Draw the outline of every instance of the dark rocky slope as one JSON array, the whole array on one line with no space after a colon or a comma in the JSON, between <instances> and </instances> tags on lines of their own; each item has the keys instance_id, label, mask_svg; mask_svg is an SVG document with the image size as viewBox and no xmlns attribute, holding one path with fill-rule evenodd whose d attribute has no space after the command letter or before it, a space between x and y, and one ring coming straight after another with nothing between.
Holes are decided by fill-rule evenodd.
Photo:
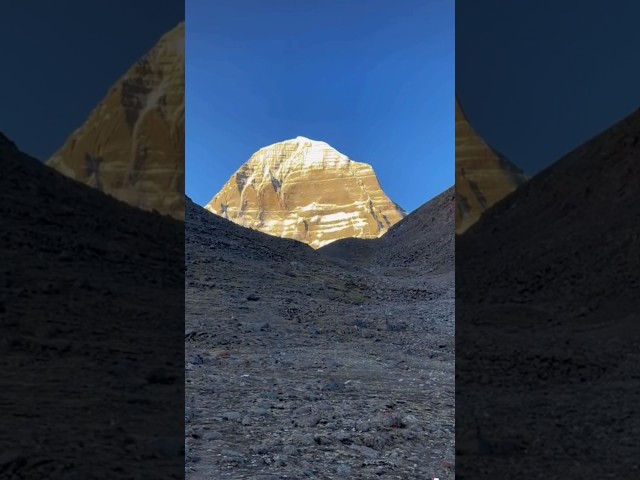
<instances>
[{"instance_id":1,"label":"dark rocky slope","mask_svg":"<svg viewBox=\"0 0 640 480\"><path fill-rule=\"evenodd\" d=\"M455 227L455 188L451 187L417 209L390 229L384 236L374 240L351 239L339 240L320 249L320 253L330 258L345 260L374 267L393 268L406 268L412 270L421 270L425 273L439 272L443 273L451 272L454 264L455 238L450 234Z\"/></svg>"},{"instance_id":2,"label":"dark rocky slope","mask_svg":"<svg viewBox=\"0 0 640 480\"><path fill-rule=\"evenodd\" d=\"M183 473L183 443L175 440L182 430L183 382L181 333L183 320L183 222L136 210L89 187L76 183L18 150L12 142L0 134L0 214L3 226L1 231L0 300L0 424L1 478L26 478L179 478Z\"/></svg>"},{"instance_id":3,"label":"dark rocky slope","mask_svg":"<svg viewBox=\"0 0 640 480\"><path fill-rule=\"evenodd\" d=\"M459 433L456 447L462 455L458 463L459 478L500 478L532 475L547 478L627 478L639 465L640 451L635 440L640 430L637 413L639 385L636 373L640 343L640 279L640 211L638 203L640 188L640 110L570 153L517 190L492 208L456 242L456 330L458 403Z\"/></svg>"}]
</instances>

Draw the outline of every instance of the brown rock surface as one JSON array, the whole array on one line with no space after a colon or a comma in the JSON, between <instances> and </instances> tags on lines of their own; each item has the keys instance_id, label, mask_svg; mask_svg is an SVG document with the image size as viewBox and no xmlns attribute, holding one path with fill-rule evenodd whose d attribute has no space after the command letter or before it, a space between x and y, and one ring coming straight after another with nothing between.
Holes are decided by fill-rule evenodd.
<instances>
[{"instance_id":1,"label":"brown rock surface","mask_svg":"<svg viewBox=\"0 0 640 480\"><path fill-rule=\"evenodd\" d=\"M492 148L477 134L469 123L456 97L455 126L456 142L455 146L456 164L456 233L460 234L476 221L485 210L503 198L528 179L523 173L501 154Z\"/></svg>"},{"instance_id":2,"label":"brown rock surface","mask_svg":"<svg viewBox=\"0 0 640 480\"><path fill-rule=\"evenodd\" d=\"M260 149L239 169L204 208L243 226L255 229L279 237L296 239L317 248L336 240L349 237L366 238L378 238L406 214L384 194L371 165L353 161L324 142L314 141L301 136L291 140L277 143Z\"/></svg>"},{"instance_id":3,"label":"brown rock surface","mask_svg":"<svg viewBox=\"0 0 640 480\"><path fill-rule=\"evenodd\" d=\"M48 164L65 175L96 188L134 206L184 219L184 22L162 37L153 49L133 66L111 89L82 126L71 135L60 149L49 159Z\"/></svg>"}]
</instances>

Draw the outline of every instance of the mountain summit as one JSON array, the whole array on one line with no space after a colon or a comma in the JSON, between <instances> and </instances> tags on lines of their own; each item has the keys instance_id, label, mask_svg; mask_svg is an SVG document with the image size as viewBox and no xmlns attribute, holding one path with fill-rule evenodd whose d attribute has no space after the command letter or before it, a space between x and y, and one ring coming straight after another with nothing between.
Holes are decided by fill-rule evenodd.
<instances>
[{"instance_id":1,"label":"mountain summit","mask_svg":"<svg viewBox=\"0 0 640 480\"><path fill-rule=\"evenodd\" d=\"M387 197L383 191L371 166L367 164L353 161L326 143L299 136L294 139L283 141L260 149L237 171L205 207L208 210L241 225L280 237L291 238L307 243L314 249L340 239L350 237L365 238L378 238L407 214Z\"/></svg>"},{"instance_id":2,"label":"mountain summit","mask_svg":"<svg viewBox=\"0 0 640 480\"><path fill-rule=\"evenodd\" d=\"M47 162L49 166L72 178L96 188L134 206L147 210L154 210L180 219L184 217L184 21L169 32L114 85L80 128L73 132L61 148Z\"/></svg>"}]
</instances>

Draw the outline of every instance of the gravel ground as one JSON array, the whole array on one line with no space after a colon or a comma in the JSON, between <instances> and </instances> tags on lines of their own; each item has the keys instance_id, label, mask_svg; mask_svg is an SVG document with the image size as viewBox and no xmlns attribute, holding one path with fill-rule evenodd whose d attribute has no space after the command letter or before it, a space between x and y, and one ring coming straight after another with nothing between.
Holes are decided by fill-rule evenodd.
<instances>
[{"instance_id":1,"label":"gravel ground","mask_svg":"<svg viewBox=\"0 0 640 480\"><path fill-rule=\"evenodd\" d=\"M244 229L211 214L187 201L185 362L186 376L185 449L187 478L269 479L348 478L428 479L434 476L444 479L454 478L454 288L453 263L429 258L429 263L406 258L406 266L380 261L391 252L358 258L336 259L334 253L325 255L298 243ZM453 239L453 225L450 221L447 227ZM428 251L428 235L421 248ZM442 210L431 205L430 214Z\"/></svg>"}]
</instances>

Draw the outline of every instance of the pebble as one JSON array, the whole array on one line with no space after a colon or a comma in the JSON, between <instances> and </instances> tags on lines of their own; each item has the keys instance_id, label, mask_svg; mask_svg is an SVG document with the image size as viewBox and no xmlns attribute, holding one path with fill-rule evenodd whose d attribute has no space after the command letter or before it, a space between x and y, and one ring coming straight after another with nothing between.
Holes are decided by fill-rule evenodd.
<instances>
[{"instance_id":1,"label":"pebble","mask_svg":"<svg viewBox=\"0 0 640 480\"><path fill-rule=\"evenodd\" d=\"M367 432L371 430L372 426L371 422L367 421L358 421L355 426L355 429L360 432Z\"/></svg>"},{"instance_id":2,"label":"pebble","mask_svg":"<svg viewBox=\"0 0 640 480\"><path fill-rule=\"evenodd\" d=\"M224 458L235 463L245 463L246 461L246 457L243 453L230 449L226 449L221 451L221 453L223 457Z\"/></svg>"},{"instance_id":3,"label":"pebble","mask_svg":"<svg viewBox=\"0 0 640 480\"><path fill-rule=\"evenodd\" d=\"M322 418L318 415L310 415L308 416L302 417L298 419L294 420L294 426L299 427L315 427Z\"/></svg>"},{"instance_id":4,"label":"pebble","mask_svg":"<svg viewBox=\"0 0 640 480\"><path fill-rule=\"evenodd\" d=\"M267 408L259 407L253 407L249 409L249 412L253 414L254 415L261 416L265 416L269 415L269 411Z\"/></svg>"},{"instance_id":5,"label":"pebble","mask_svg":"<svg viewBox=\"0 0 640 480\"><path fill-rule=\"evenodd\" d=\"M298 456L302 453L300 449L292 445L285 445L283 449L283 453L290 456Z\"/></svg>"},{"instance_id":6,"label":"pebble","mask_svg":"<svg viewBox=\"0 0 640 480\"><path fill-rule=\"evenodd\" d=\"M204 435L203 438L206 441L213 441L222 439L222 435L220 432L214 431L215 432L210 432Z\"/></svg>"},{"instance_id":7,"label":"pebble","mask_svg":"<svg viewBox=\"0 0 640 480\"><path fill-rule=\"evenodd\" d=\"M196 354L191 354L189 358L189 363L195 365L199 365L204 363L203 359L200 355Z\"/></svg>"},{"instance_id":8,"label":"pebble","mask_svg":"<svg viewBox=\"0 0 640 480\"><path fill-rule=\"evenodd\" d=\"M379 452L369 447L365 446L357 446L357 448L364 457L368 459L375 459L379 457Z\"/></svg>"},{"instance_id":9,"label":"pebble","mask_svg":"<svg viewBox=\"0 0 640 480\"><path fill-rule=\"evenodd\" d=\"M337 379L331 379L324 385L323 390L336 391L340 391L345 389L345 383Z\"/></svg>"},{"instance_id":10,"label":"pebble","mask_svg":"<svg viewBox=\"0 0 640 480\"><path fill-rule=\"evenodd\" d=\"M351 476L352 470L352 469L349 465L343 464L341 464L337 466L336 470L336 474L341 477L345 478Z\"/></svg>"},{"instance_id":11,"label":"pebble","mask_svg":"<svg viewBox=\"0 0 640 480\"><path fill-rule=\"evenodd\" d=\"M352 443L351 438L352 437L350 433L343 430L339 430L341 431L336 431L331 434L331 437L338 442L344 443L345 444Z\"/></svg>"},{"instance_id":12,"label":"pebble","mask_svg":"<svg viewBox=\"0 0 640 480\"><path fill-rule=\"evenodd\" d=\"M314 445L316 443L313 434L307 433L308 434L298 435L298 436L294 438L295 443L306 446Z\"/></svg>"},{"instance_id":13,"label":"pebble","mask_svg":"<svg viewBox=\"0 0 640 480\"><path fill-rule=\"evenodd\" d=\"M242 416L239 412L231 411L223 414L223 418L226 420L233 421L241 421L242 417Z\"/></svg>"},{"instance_id":14,"label":"pebble","mask_svg":"<svg viewBox=\"0 0 640 480\"><path fill-rule=\"evenodd\" d=\"M270 324L267 322L257 322L259 323L254 323L249 326L249 331L255 333L263 332L265 331L269 331L270 329Z\"/></svg>"}]
</instances>

